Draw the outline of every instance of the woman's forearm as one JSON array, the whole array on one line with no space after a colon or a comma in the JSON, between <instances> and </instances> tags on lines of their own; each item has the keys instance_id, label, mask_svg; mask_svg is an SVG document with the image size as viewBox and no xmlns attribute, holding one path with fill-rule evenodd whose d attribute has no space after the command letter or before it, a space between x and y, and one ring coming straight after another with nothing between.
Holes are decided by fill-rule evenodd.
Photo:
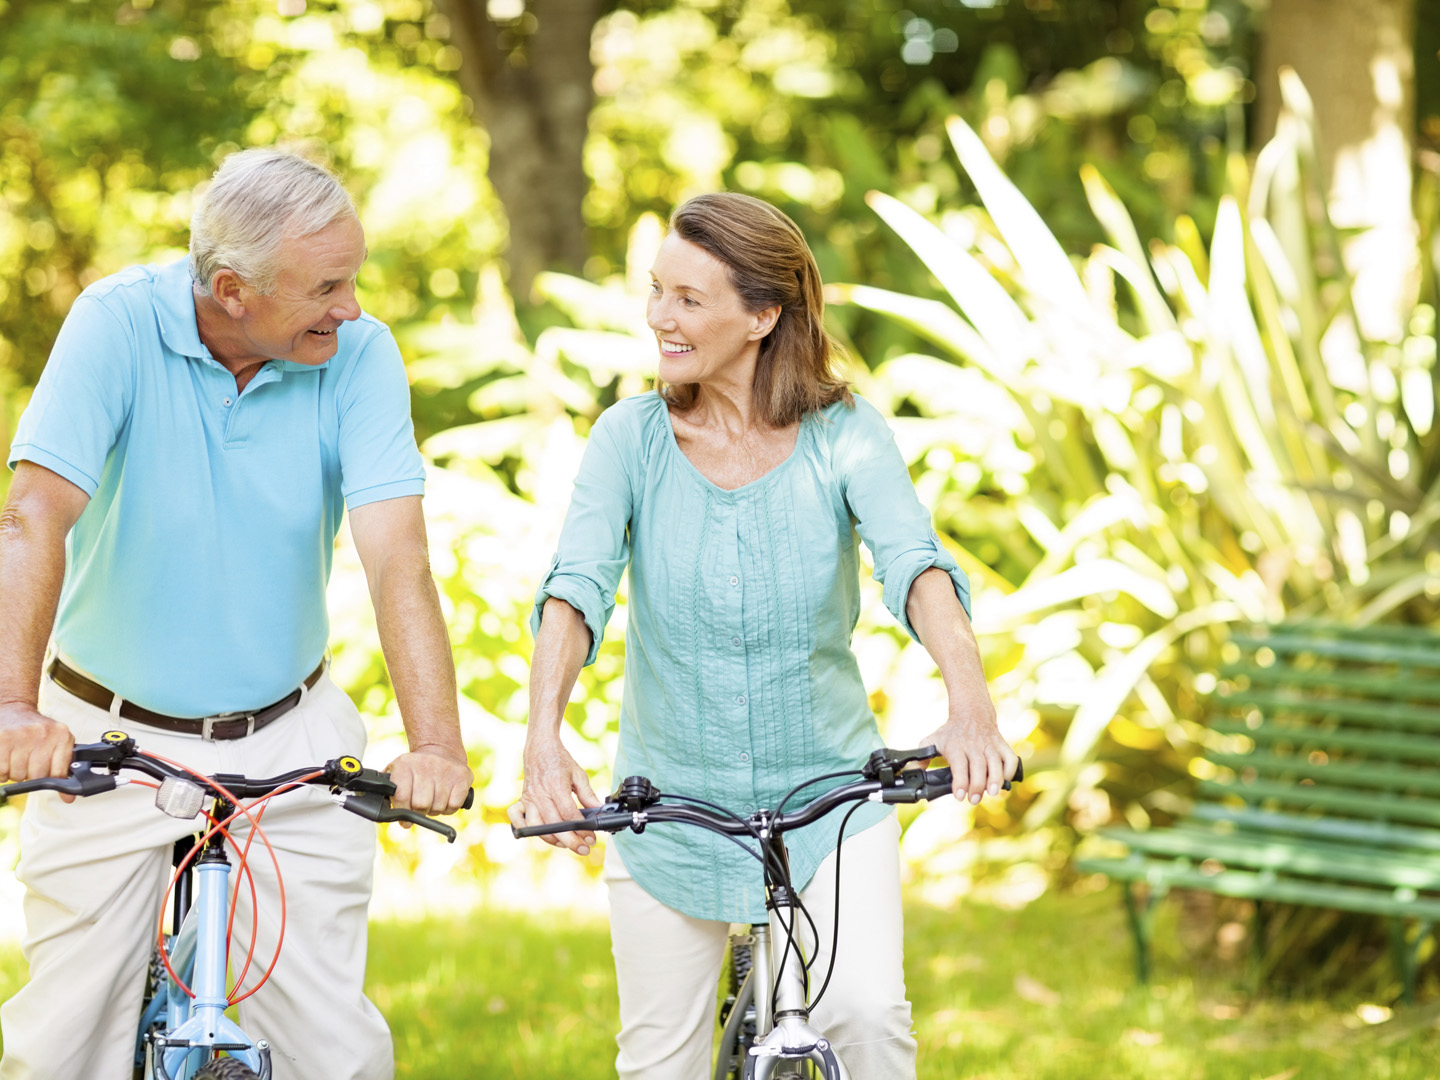
<instances>
[{"instance_id":1,"label":"woman's forearm","mask_svg":"<svg viewBox=\"0 0 1440 1080\"><path fill-rule=\"evenodd\" d=\"M918 638L936 664L952 703L978 693L988 702L988 692L978 645L968 618L957 596L951 579L945 571L932 567L920 573L912 584L906 603L906 615Z\"/></svg>"},{"instance_id":2,"label":"woman's forearm","mask_svg":"<svg viewBox=\"0 0 1440 1080\"><path fill-rule=\"evenodd\" d=\"M564 711L591 645L591 634L580 612L565 601L551 596L544 606L530 670L528 741L558 738Z\"/></svg>"}]
</instances>

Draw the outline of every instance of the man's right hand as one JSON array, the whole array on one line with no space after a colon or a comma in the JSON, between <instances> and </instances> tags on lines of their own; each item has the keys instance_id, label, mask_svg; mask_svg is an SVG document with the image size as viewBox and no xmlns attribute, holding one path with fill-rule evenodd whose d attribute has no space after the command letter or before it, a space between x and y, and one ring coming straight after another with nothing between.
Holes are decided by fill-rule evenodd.
<instances>
[{"instance_id":1,"label":"man's right hand","mask_svg":"<svg viewBox=\"0 0 1440 1080\"><path fill-rule=\"evenodd\" d=\"M67 726L42 715L32 706L22 703L0 704L0 782L11 782L50 776L61 777L68 775L74 743L73 735Z\"/></svg>"},{"instance_id":2,"label":"man's right hand","mask_svg":"<svg viewBox=\"0 0 1440 1080\"><path fill-rule=\"evenodd\" d=\"M525 749L523 786L520 801L512 805L506 813L514 827L574 820L579 817L576 802L582 807L597 807L601 802L594 792L585 771L564 748L558 739L531 738ZM555 846L564 846L582 856L588 855L596 840L592 831L542 836L545 842Z\"/></svg>"}]
</instances>

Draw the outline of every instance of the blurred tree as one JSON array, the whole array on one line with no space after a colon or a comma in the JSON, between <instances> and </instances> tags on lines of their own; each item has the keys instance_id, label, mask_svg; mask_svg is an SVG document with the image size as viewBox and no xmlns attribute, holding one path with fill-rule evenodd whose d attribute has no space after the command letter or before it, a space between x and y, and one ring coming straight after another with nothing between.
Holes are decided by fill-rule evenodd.
<instances>
[{"instance_id":1,"label":"blurred tree","mask_svg":"<svg viewBox=\"0 0 1440 1080\"><path fill-rule=\"evenodd\" d=\"M0 259L0 370L9 369L22 385L31 385L43 366L61 320L80 290L99 276L107 245L117 242L131 249L127 258L184 243L189 189L213 169L213 154L223 144L239 140L258 108L247 96L259 76L209 45L205 7L181 2L56 3L51 0L14 0L0 4Z\"/></svg>"},{"instance_id":2,"label":"blurred tree","mask_svg":"<svg viewBox=\"0 0 1440 1080\"><path fill-rule=\"evenodd\" d=\"M1345 266L1355 278L1354 303L1361 336L1370 341L1398 343L1407 333L1403 318L1416 294L1418 264L1412 194L1412 167L1416 129L1415 68L1416 0L1270 0L1258 70L1257 137L1262 143L1275 132L1285 69L1293 70L1308 91L1318 131L1317 163L1335 226L1350 235L1344 246Z\"/></svg>"},{"instance_id":3,"label":"blurred tree","mask_svg":"<svg viewBox=\"0 0 1440 1080\"><path fill-rule=\"evenodd\" d=\"M450 19L451 38L463 57L458 76L490 141L489 177L509 220L509 281L513 292L523 299L536 274L547 268L581 270L588 253L582 207L589 183L583 167L583 152L594 94L591 37L596 22L612 0L435 0Z\"/></svg>"}]
</instances>

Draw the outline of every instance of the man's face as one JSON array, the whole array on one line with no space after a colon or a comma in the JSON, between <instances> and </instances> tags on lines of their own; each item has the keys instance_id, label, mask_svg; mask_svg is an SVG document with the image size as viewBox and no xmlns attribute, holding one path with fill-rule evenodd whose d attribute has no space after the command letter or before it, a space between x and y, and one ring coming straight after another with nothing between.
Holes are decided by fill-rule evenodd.
<instances>
[{"instance_id":1,"label":"man's face","mask_svg":"<svg viewBox=\"0 0 1440 1080\"><path fill-rule=\"evenodd\" d=\"M341 323L358 318L361 313L355 294L355 278L367 255L363 229L353 216L345 216L310 236L286 239L281 246L279 271L271 294L262 295L247 287L239 327L256 356L313 366L327 362L337 351L336 331Z\"/></svg>"}]
</instances>

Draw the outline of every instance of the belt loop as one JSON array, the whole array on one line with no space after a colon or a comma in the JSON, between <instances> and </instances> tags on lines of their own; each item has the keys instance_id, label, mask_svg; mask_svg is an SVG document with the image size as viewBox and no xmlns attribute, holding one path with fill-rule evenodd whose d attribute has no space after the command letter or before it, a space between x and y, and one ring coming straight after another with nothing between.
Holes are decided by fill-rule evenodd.
<instances>
[{"instance_id":1,"label":"belt loop","mask_svg":"<svg viewBox=\"0 0 1440 1080\"><path fill-rule=\"evenodd\" d=\"M202 726L201 735L202 740L207 741L214 741L213 728L216 718L213 716L207 716L201 719Z\"/></svg>"},{"instance_id":2,"label":"belt loop","mask_svg":"<svg viewBox=\"0 0 1440 1080\"><path fill-rule=\"evenodd\" d=\"M113 720L119 725L121 719L120 710L125 700L117 693L112 693L112 696L108 711Z\"/></svg>"}]
</instances>

